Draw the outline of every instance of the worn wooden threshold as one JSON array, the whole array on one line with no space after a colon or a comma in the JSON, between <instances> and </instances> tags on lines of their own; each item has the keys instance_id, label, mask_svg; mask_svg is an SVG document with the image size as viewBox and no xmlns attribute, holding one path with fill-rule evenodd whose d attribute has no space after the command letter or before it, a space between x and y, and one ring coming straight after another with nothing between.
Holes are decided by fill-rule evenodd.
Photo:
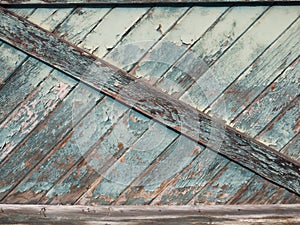
<instances>
[{"instance_id":1,"label":"worn wooden threshold","mask_svg":"<svg viewBox=\"0 0 300 225\"><path fill-rule=\"evenodd\" d=\"M265 145L216 120L186 104L133 77L122 70L59 38L49 32L3 8L0 8L0 38L4 41L14 46L75 78L112 97L142 113L202 144L244 166L257 173L263 177L300 195L300 163L295 161ZM218 146L221 141L223 146Z\"/></svg>"},{"instance_id":2,"label":"worn wooden threshold","mask_svg":"<svg viewBox=\"0 0 300 225\"><path fill-rule=\"evenodd\" d=\"M53 222L59 224L127 224L133 225L138 224L190 224L236 224L287 224L291 225L300 223L300 205L252 205L200 206L109 206L93 206L95 207L72 205L74 206L50 205L24 205L2 204L0 207L0 224L4 223L9 224L13 223L24 224L32 224L48 222Z\"/></svg>"},{"instance_id":3,"label":"worn wooden threshold","mask_svg":"<svg viewBox=\"0 0 300 225\"><path fill-rule=\"evenodd\" d=\"M248 4L246 5L253 4L298 4L300 0L161 0L163 1L155 0L0 0L0 4L7 5L65 5L80 5L84 4L93 5L126 5L130 4L141 5L151 4L160 5L170 4L174 5L193 4L229 4L231 3Z\"/></svg>"}]
</instances>

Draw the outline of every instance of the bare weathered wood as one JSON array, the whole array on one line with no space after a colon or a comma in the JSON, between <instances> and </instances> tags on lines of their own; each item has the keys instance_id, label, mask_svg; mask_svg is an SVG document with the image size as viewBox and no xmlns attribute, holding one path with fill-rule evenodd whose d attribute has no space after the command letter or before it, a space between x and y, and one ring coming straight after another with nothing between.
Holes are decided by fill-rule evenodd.
<instances>
[{"instance_id":1,"label":"bare weathered wood","mask_svg":"<svg viewBox=\"0 0 300 225\"><path fill-rule=\"evenodd\" d=\"M166 127L162 127L160 123L156 123L150 127L136 143L121 156L116 163L111 166L108 170L99 177L92 188L88 190L86 194L78 201L78 204L85 205L95 204L102 205L107 205L112 203L128 185L146 169L164 150L178 135L178 134ZM144 150L144 147L150 140L158 142L150 149ZM161 141L160 137L165 137Z\"/></svg>"},{"instance_id":2,"label":"bare weathered wood","mask_svg":"<svg viewBox=\"0 0 300 225\"><path fill-rule=\"evenodd\" d=\"M242 189L230 200L229 204L263 204L274 204L274 202L281 202L284 200L282 195L284 190L283 190L274 184L268 182L260 177L254 175L250 181L250 182L246 183ZM281 192L281 196L279 195L278 197L277 192ZM293 198L300 199L298 195ZM287 193L290 197L291 197L291 193Z\"/></svg>"},{"instance_id":3,"label":"bare weathered wood","mask_svg":"<svg viewBox=\"0 0 300 225\"><path fill-rule=\"evenodd\" d=\"M291 160L283 155L229 127L223 125L197 110L160 92L154 88L130 76L123 71L111 65L106 62L91 55L64 41L56 39L56 37L25 20L15 16L10 13L5 9L1 9L0 17L2 21L0 35L2 39L61 70L72 76L77 78L126 104L166 125L207 146L212 149L221 153L263 176L299 194L300 192L300 178L299 163ZM221 139L223 147L219 149L213 144ZM219 126L212 128L212 122ZM209 134L213 128L214 135ZM97 69L89 69L90 65Z\"/></svg>"},{"instance_id":4,"label":"bare weathered wood","mask_svg":"<svg viewBox=\"0 0 300 225\"><path fill-rule=\"evenodd\" d=\"M239 225L262 224L272 225L275 224L281 225L285 224L294 225L299 224L300 218L300 206L296 204L286 205L253 205L211 206L142 206L113 206L107 207L103 206L93 207L84 206L24 205L6 205L2 204L0 207L0 223L11 224L39 224L43 223L72 224L131 224L135 225L140 224L166 224L170 225L193 224L205 225L212 224L231 224Z\"/></svg>"},{"instance_id":5,"label":"bare weathered wood","mask_svg":"<svg viewBox=\"0 0 300 225\"><path fill-rule=\"evenodd\" d=\"M155 78L161 76L165 66L172 65L174 61L180 56L180 51L174 51L179 45L183 50L187 49L191 50L184 56L179 65L175 65L157 85L159 87L171 94L173 94L177 97L183 94L188 87L202 74L200 69L202 60L201 57L207 59L212 58L217 59L239 36L267 7L257 7L253 8L247 7L240 9L236 7L230 9L214 22L215 17L212 15L221 13L225 11L221 9L214 11L204 9L200 7L195 7L188 12L161 41L165 44L171 43L164 48L158 44L150 54L150 60L147 58L146 62L150 61L145 70L139 63L136 75L141 76L149 76L150 82L155 81ZM136 180L117 200L114 204L149 204L154 197L158 194L166 187L171 189L167 196L154 202L157 204L183 204L190 200L200 187L199 185L203 186L208 182L212 175L217 173L220 169L220 165L226 165L227 160L219 156L215 159L219 163L218 167L213 161L216 155L208 149L195 160L192 164L193 165L183 172L184 175L175 173L188 165L187 161L183 160L179 161L172 157L182 158L176 155L176 150L181 148L176 146L174 151L169 151L164 158L156 160L148 171ZM185 159L193 160L197 155L191 141L181 141L179 145L183 145L182 153ZM189 29L189 23L194 20L204 21L202 27L193 31ZM176 162L176 166L172 166L172 161ZM208 31L202 34L208 26ZM218 45L224 42L228 45ZM152 55L155 50L157 50L157 54ZM194 47L188 49L186 45ZM189 157L184 156L191 152ZM156 61L151 63L151 58ZM238 182L232 185L237 186ZM168 55L171 51L172 56ZM207 60L208 63L213 60ZM164 175L165 179L161 179ZM192 45L196 42L195 46Z\"/></svg>"},{"instance_id":6,"label":"bare weathered wood","mask_svg":"<svg viewBox=\"0 0 300 225\"><path fill-rule=\"evenodd\" d=\"M205 151L201 154L188 166L177 176L173 179L171 181L163 191L158 189L156 195L150 195L148 199L146 199L149 203L151 199L152 200L151 204L155 205L162 204L174 204L179 205L186 204L204 187L218 174L227 166L230 161L222 156L213 152L209 150L203 150ZM156 197L153 201L153 197Z\"/></svg>"},{"instance_id":7,"label":"bare weathered wood","mask_svg":"<svg viewBox=\"0 0 300 225\"><path fill-rule=\"evenodd\" d=\"M152 199L169 184L173 177L182 171L185 167L191 163L194 158L203 153L204 157L206 152L209 150L204 150L203 147L198 145L193 141L183 136L180 136L169 146L165 153L156 159L149 168L132 183L116 200L114 204L122 205L127 204L127 205L140 204L149 204ZM210 169L203 168L201 171L204 173ZM211 168L208 163L205 166L203 163L203 167Z\"/></svg>"},{"instance_id":8,"label":"bare weathered wood","mask_svg":"<svg viewBox=\"0 0 300 225\"><path fill-rule=\"evenodd\" d=\"M234 3L232 2L239 3L266 3L273 4L274 2L283 3L293 3L293 2L297 3L299 1L295 0L164 0L160 1L156 0L145 0L147 1L141 0L1 0L0 4L9 5L14 5L25 4L29 5L32 4L37 5L35 4L50 5L60 4L75 5L82 4L105 5L111 4L115 5L118 4L122 5L127 4L178 4L180 5L184 3L191 4L204 3L208 4L213 3Z\"/></svg>"},{"instance_id":9,"label":"bare weathered wood","mask_svg":"<svg viewBox=\"0 0 300 225\"><path fill-rule=\"evenodd\" d=\"M250 171L233 163L229 163L223 170L224 170L211 180L207 186L199 191L195 197L188 204L213 204L211 203L220 204L225 204L232 196L236 191L240 189L240 185L235 185L238 183L246 184L251 177L253 176L253 172Z\"/></svg>"}]
</instances>

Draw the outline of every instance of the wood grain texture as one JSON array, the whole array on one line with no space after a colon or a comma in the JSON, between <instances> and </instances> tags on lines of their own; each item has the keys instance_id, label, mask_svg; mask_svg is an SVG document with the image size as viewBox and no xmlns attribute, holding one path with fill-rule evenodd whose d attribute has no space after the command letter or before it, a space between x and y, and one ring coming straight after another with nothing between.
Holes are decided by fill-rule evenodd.
<instances>
[{"instance_id":1,"label":"wood grain texture","mask_svg":"<svg viewBox=\"0 0 300 225\"><path fill-rule=\"evenodd\" d=\"M238 118L238 120L232 123L234 127L247 134L251 136L258 133L262 131L265 126L270 122L285 108L290 104L292 100L296 98L300 93L300 86L299 82L300 76L300 58L297 58L291 65L286 68L279 78L276 79L249 107L244 110L242 114ZM291 119L290 123L295 125L298 118L297 112L294 118L289 118ZM294 111L298 111L299 108L296 105ZM299 129L295 128L297 129L292 132L297 133ZM275 144L269 143L273 146Z\"/></svg>"},{"instance_id":2,"label":"wood grain texture","mask_svg":"<svg viewBox=\"0 0 300 225\"><path fill-rule=\"evenodd\" d=\"M296 135L300 133L300 97L298 96L287 108L285 111L270 124L268 126L259 136L258 139L263 142L268 144L268 145L273 147L276 150L280 150L292 140Z\"/></svg>"},{"instance_id":3,"label":"wood grain texture","mask_svg":"<svg viewBox=\"0 0 300 225\"><path fill-rule=\"evenodd\" d=\"M181 136L175 140L162 155L155 160L147 170L134 181L117 199L113 204L124 205L124 204L131 205L138 204L145 205L149 204L154 197L159 193L169 184L173 177L177 175L188 165L192 162L195 157L196 157L204 151L203 146L197 144L184 136ZM210 165L204 165L207 167Z\"/></svg>"},{"instance_id":4,"label":"wood grain texture","mask_svg":"<svg viewBox=\"0 0 300 225\"><path fill-rule=\"evenodd\" d=\"M39 125L21 145L19 145L17 151L3 163L2 163L0 168L1 172L1 191L0 195L2 200L33 168L43 159L46 161L49 157L46 157L59 141L69 134L71 130L97 102L102 96L98 93L89 89L88 87L79 85L68 96L44 122ZM14 202L23 201L33 201L40 196L37 190L47 187L48 182L40 182L38 186L28 182L27 186L35 186L36 194L34 191L30 192L23 196L25 198L14 198ZM9 201L13 199L12 196L8 197Z\"/></svg>"},{"instance_id":5,"label":"wood grain texture","mask_svg":"<svg viewBox=\"0 0 300 225\"><path fill-rule=\"evenodd\" d=\"M154 43L154 41L151 41L143 43L142 42L148 39L153 40L158 40L164 35L165 35L161 42L173 43L176 51L177 45L183 45L180 40L180 34L184 29L187 24L196 19L200 21L202 25L197 29L196 34L193 34L192 28L187 32L188 38L194 38L196 40L217 18L226 8L222 8L213 10L200 7L194 7L182 16L179 15L185 12L169 8L153 8L150 13L137 24L133 31L130 32L105 58L114 64L123 67L129 65L126 69L131 68L134 63L139 60ZM164 182L163 175L159 171L165 171L170 178L174 172L178 172L187 165L187 163L196 156L197 151L193 154L196 144L189 140L172 143L173 147L166 155L166 160L160 161L160 157L155 161L159 161L158 168L154 165L155 173L154 171L149 175L147 184L151 186L153 182L156 187L160 186L161 182ZM160 48L151 50L151 56L147 60L155 59L162 62L167 60L169 55L163 55L163 59L159 56L163 53L167 53L173 46L166 46L166 50ZM177 156L179 150L185 150L186 160L182 161L182 165L178 166L170 167L170 159ZM131 54L133 57L128 57L128 54L120 54L123 52L132 52L135 45L136 42L138 47L140 43L141 47L139 54ZM147 200L140 198L135 200L130 200L125 204L146 204ZM153 81L154 75L159 77L158 67L150 69L155 70L155 73L148 73ZM173 61L165 62L164 66L173 63ZM117 194L110 200L113 201L118 196ZM137 184L133 183L133 189L139 189L134 187ZM147 189L147 193L150 194L151 190ZM121 204L118 199L116 204ZM138 73L140 76L141 72L139 69ZM186 148L180 147L182 145L186 146ZM154 61L152 61L152 66L154 65ZM145 187L145 189L150 188L152 187ZM159 26L160 30L156 30ZM186 50L186 47L181 48ZM145 67L149 70L149 67Z\"/></svg>"},{"instance_id":6,"label":"wood grain texture","mask_svg":"<svg viewBox=\"0 0 300 225\"><path fill-rule=\"evenodd\" d=\"M167 33L148 51L142 59L139 59L138 63L130 73L135 76L141 78L141 77L148 81L148 83L153 84L170 68L183 53L187 51L188 47L200 38L203 34L218 18L228 7L213 8L199 7L192 7L181 19L177 21ZM160 25L160 32L164 33L165 29L164 24L160 23L157 23L156 30ZM199 21L196 28L194 25L193 21ZM158 31L153 34L159 33ZM147 36L145 36L145 41Z\"/></svg>"},{"instance_id":7,"label":"wood grain texture","mask_svg":"<svg viewBox=\"0 0 300 225\"><path fill-rule=\"evenodd\" d=\"M194 80L189 79L192 75L200 76L199 67L201 68L201 57L208 56L212 56L216 58L234 42L247 27L252 22L266 9L265 7L249 8L245 8L241 9L237 7L229 10L202 36L192 48L189 48L193 53L188 52L184 57L180 65L175 65L173 69L168 72L166 78L159 83L157 85L177 97L181 95ZM189 168L186 173L190 170L190 176L183 176L179 179L178 174L172 173L176 166L173 169L168 166L171 162L172 157L176 156L176 151L172 152L166 154L166 158L158 159L157 164L153 164L146 173L137 179L118 199L114 204L149 204L166 186L173 187L175 181L171 180L175 174L175 180L180 180L176 185L176 191L171 188L167 196L154 202L157 204L183 204L189 201L199 189L199 181L204 179L206 180L210 178L208 171L213 175L219 171L219 167L213 168L215 164L210 165L212 159L215 157L212 151L206 150L207 154L200 155L199 157L203 163L197 172L199 159L193 163L195 170ZM196 16L208 19L202 31L214 21L209 21L211 11L208 11L204 16L193 14L202 8L192 8L162 40L163 41L167 40L172 41L178 45L182 45L181 35L185 30L183 24ZM218 44L224 41L229 44L225 46L222 45L218 48L212 48L208 41ZM186 35L186 43L193 42L196 36ZM163 52L162 56L155 54L156 58L164 57L162 63L171 59L165 56ZM220 164L226 165L227 161L219 157ZM193 143L184 141L181 145L189 146ZM193 147L186 147L184 152L192 151ZM172 51L177 56L173 50L169 48L161 52ZM189 159L192 160L197 155L191 154ZM157 183L148 186L148 182L153 182ZM152 81L151 73L146 73ZM162 179L163 176L170 177L170 179ZM155 70L155 76L161 71ZM200 58L194 56L199 53ZM233 26L227 30L228 25ZM139 69L137 75L141 76ZM178 164L184 168L184 164ZM188 79L181 78L186 76ZM229 30L233 32L228 34ZM247 16L245 19L245 11Z\"/></svg>"},{"instance_id":8,"label":"wood grain texture","mask_svg":"<svg viewBox=\"0 0 300 225\"><path fill-rule=\"evenodd\" d=\"M8 115L29 96L30 93L35 90L44 79L49 75L52 70L52 68L37 60L32 58L31 58L25 62L18 68L10 79L4 87L0 91L1 95L0 102L1 107L0 118L0 122L7 118ZM16 56L19 52L21 55L20 51L16 51Z\"/></svg>"},{"instance_id":9,"label":"wood grain texture","mask_svg":"<svg viewBox=\"0 0 300 225\"><path fill-rule=\"evenodd\" d=\"M0 81L0 87L3 86L8 78L12 73L23 61L26 57L26 55L25 54L10 46L4 43L2 43L0 47L0 53L1 51L0 60L0 66L1 70ZM1 118L0 121L2 120Z\"/></svg>"},{"instance_id":10,"label":"wood grain texture","mask_svg":"<svg viewBox=\"0 0 300 225\"><path fill-rule=\"evenodd\" d=\"M73 9L74 8L37 8L27 19L33 23L37 24L43 28L47 30L52 31L70 14Z\"/></svg>"},{"instance_id":11,"label":"wood grain texture","mask_svg":"<svg viewBox=\"0 0 300 225\"><path fill-rule=\"evenodd\" d=\"M187 102L197 109L204 110L233 82L238 78L243 71L253 63L255 59L261 55L298 17L300 13L300 7L292 7L274 6L269 9L235 44L228 49L208 71L199 78L196 82L180 99ZM277 26L273 26L274 21L278 21Z\"/></svg>"},{"instance_id":12,"label":"wood grain texture","mask_svg":"<svg viewBox=\"0 0 300 225\"><path fill-rule=\"evenodd\" d=\"M280 37L259 57L255 61L247 70L243 72L235 82L225 90L222 94L210 107L212 109L216 111L221 110L221 106L227 108L221 116L228 123L232 122L252 101L256 99L261 92L266 88L285 70L286 66L291 64L299 54L300 48L299 40L298 36L300 35L300 21L299 19Z\"/></svg>"},{"instance_id":13,"label":"wood grain texture","mask_svg":"<svg viewBox=\"0 0 300 225\"><path fill-rule=\"evenodd\" d=\"M111 144L114 142L122 143L122 147L116 155L120 155L127 149L126 146L133 146L137 139L139 139L139 132L144 129L144 127L151 125L150 120L142 124L135 123L135 126L129 127L132 132L124 136L125 130L121 129L128 118L128 115L121 117L122 123L118 122L115 127L112 128L111 134L100 139L105 139L104 143L97 147L97 152L84 158L86 162L85 165L87 170L85 172L83 168L79 170L83 176L75 177L74 176L77 172L79 168L75 167L72 169L73 173L70 173L69 177L63 181L58 183L47 195L42 201L50 202L52 198L55 200L50 203L57 202L74 204L78 197L82 195L86 190L87 187L93 183L96 178L115 162L117 158L106 154L102 151L107 148L107 144L109 143L111 148L114 148L116 144ZM122 44L133 41L137 42L144 39L146 37L139 34L142 30L147 30L147 37L155 38L159 38L163 35L156 30L156 24L161 24L162 27L168 31L169 27L173 26L176 21L186 11L186 7L179 10L170 8L153 8L150 13L137 24L135 26L134 32L130 32L126 37L121 40ZM87 159L91 161L95 153L98 154L99 162L92 166ZM149 138L149 143L160 142L157 138L154 141L155 136ZM66 187L63 192L61 186L71 186L73 190L69 191ZM75 191L76 187L74 186L74 182L78 183L79 188ZM141 114L134 120L141 121ZM151 149L151 145L145 146L145 149ZM80 180L84 179L83 185L80 185ZM116 173L124 173L121 169ZM68 200L63 196L69 195ZM118 131L120 128L123 134ZM114 49L119 49L117 45ZM125 165L124 170L128 169ZM116 141L116 137L118 137L118 141ZM112 196L110 201L113 201ZM108 159L104 160L106 156ZM122 188L118 191L121 192ZM132 179L135 178L133 175ZM152 27L152 29L147 29ZM140 31L136 32L136 30Z\"/></svg>"},{"instance_id":14,"label":"wood grain texture","mask_svg":"<svg viewBox=\"0 0 300 225\"><path fill-rule=\"evenodd\" d=\"M30 198L29 203L38 202L38 196L42 196L42 194L48 191L58 180L62 176L81 158L82 158L95 143L110 127L126 109L126 107L120 104L114 104L114 100L105 98L76 126L74 127L72 132L61 141L51 153L51 155L44 159L27 178L22 180L20 186L13 192L9 194L12 195L8 197L7 202L22 203L22 199L26 199L26 196L33 191L37 194L36 198ZM60 189L64 188L60 186ZM24 202L28 202L28 200Z\"/></svg>"},{"instance_id":15,"label":"wood grain texture","mask_svg":"<svg viewBox=\"0 0 300 225\"><path fill-rule=\"evenodd\" d=\"M209 198L219 192L222 197L218 199L219 202L224 204L227 201L233 197L234 200L238 195L241 198L238 204L246 204L250 203L248 198L252 197L251 204L264 203L280 203L280 200L284 201L285 200L271 195L275 193L280 192L280 189L271 183L264 180L264 186L260 185L261 183L261 178L256 175L243 176L244 180L240 178L234 182L230 182L230 176L235 177L237 170L230 172L229 168L222 171L222 175L216 180L217 185L212 183L210 186L203 188L191 202L193 204L209 204L213 203L215 198ZM279 150L289 141L293 138L295 134L292 128L297 124L297 121L299 108L297 99L295 99L294 103L286 109L285 113L283 112L277 120L272 122L268 127L264 128L264 132L259 136L264 140L276 140L276 138L281 139L278 143L277 150ZM251 136L255 136L260 132L254 127L249 127L248 131L251 132ZM228 188L228 184L232 183L236 186ZM243 189L249 185L249 194L246 189ZM288 130L283 133L281 128ZM230 200L229 204L234 204L238 202L231 202ZM282 93L278 90L278 97ZM247 184L251 177L252 182ZM227 178L226 177L227 172L229 174ZM287 195L291 195L291 193L287 193ZM222 187L222 190L217 188ZM225 179L221 177L224 175ZM215 186L215 189L211 188ZM260 194L256 194L257 191ZM250 187L253 185L252 189ZM221 200L224 199L224 202ZM269 196L268 198L265 196Z\"/></svg>"},{"instance_id":16,"label":"wood grain texture","mask_svg":"<svg viewBox=\"0 0 300 225\"><path fill-rule=\"evenodd\" d=\"M204 34L194 43L190 41L186 41L189 47L185 54L181 57L178 60L157 82L156 86L160 88L165 92L177 98L184 94L188 88L198 80L201 75L205 73L212 64L236 41L247 29L266 9L266 7L245 7L241 9L240 7L232 7L225 12L218 20L214 22Z\"/></svg>"},{"instance_id":17,"label":"wood grain texture","mask_svg":"<svg viewBox=\"0 0 300 225\"><path fill-rule=\"evenodd\" d=\"M0 161L2 161L15 147L19 145L22 140L39 124L39 122L46 118L49 114L64 98L70 91L75 84L74 80L66 77L56 70L54 70L47 79L45 79L37 89L28 96L26 100L21 103L0 125L1 129L1 152Z\"/></svg>"},{"instance_id":18,"label":"wood grain texture","mask_svg":"<svg viewBox=\"0 0 300 225\"><path fill-rule=\"evenodd\" d=\"M85 8L76 8L69 16L54 32L57 35L68 41L69 41L77 45L78 44L83 41L85 37L104 19L106 15L110 12L111 8L107 7L101 8L89 8L83 7ZM102 32L106 32L105 31L102 26ZM77 25L80 24L80 26Z\"/></svg>"},{"instance_id":19,"label":"wood grain texture","mask_svg":"<svg viewBox=\"0 0 300 225\"><path fill-rule=\"evenodd\" d=\"M162 38L165 34L169 33L170 29L175 26L178 21L188 13L188 7L152 7L147 13L141 20L118 44L112 51L105 55L104 59L113 64L119 67L121 67L129 71L133 66L137 62L143 57L155 42ZM126 54L129 52L135 54Z\"/></svg>"},{"instance_id":20,"label":"wood grain texture","mask_svg":"<svg viewBox=\"0 0 300 225\"><path fill-rule=\"evenodd\" d=\"M62 206L34 205L9 205L2 204L0 207L2 209L0 215L0 222L8 224L48 223L63 224L78 224L79 221L82 224L131 224L136 225L149 224L169 224L167 225L194 224L204 225L213 224L226 224L247 225L254 224L281 225L285 224L294 225L299 224L300 218L300 206L296 204L290 205L247 205L243 206L239 205L225 206L198 206L196 207L186 206L111 206L107 207L103 206L94 207L80 206Z\"/></svg>"},{"instance_id":21,"label":"wood grain texture","mask_svg":"<svg viewBox=\"0 0 300 225\"><path fill-rule=\"evenodd\" d=\"M245 184L243 188L230 200L229 204L261 204L261 203L266 204L271 204L275 202L279 202L284 201L283 196L283 190L278 188L279 187L257 176L254 176L250 181L249 183ZM295 199L300 199L299 196L294 196ZM291 193L286 193L288 194L290 198L291 197ZM277 193L277 192L279 192L279 197Z\"/></svg>"},{"instance_id":22,"label":"wood grain texture","mask_svg":"<svg viewBox=\"0 0 300 225\"><path fill-rule=\"evenodd\" d=\"M300 159L300 134L299 134L292 140L291 140L289 144L283 149L282 148L282 153L283 153L290 156L292 158L299 161Z\"/></svg>"},{"instance_id":23,"label":"wood grain texture","mask_svg":"<svg viewBox=\"0 0 300 225\"><path fill-rule=\"evenodd\" d=\"M25 17L23 18L28 18L28 16L29 16L37 9L33 8L25 8L21 6L22 7L7 7L7 9L15 13L20 16Z\"/></svg>"},{"instance_id":24,"label":"wood grain texture","mask_svg":"<svg viewBox=\"0 0 300 225\"><path fill-rule=\"evenodd\" d=\"M86 194L79 199L78 204L85 205L97 204L100 205L107 205L112 203L131 182L135 179L151 164L178 135L178 134L156 122L154 125L150 127L136 143L122 155L123 156L105 172L101 176L95 183L93 188L88 190ZM152 148L144 149L145 145L151 141L154 143ZM161 137L165 137L162 140Z\"/></svg>"},{"instance_id":25,"label":"wood grain texture","mask_svg":"<svg viewBox=\"0 0 300 225\"><path fill-rule=\"evenodd\" d=\"M153 195L147 200L153 205L166 205L170 204L175 205L181 205L186 204L204 187L218 174L229 164L229 160L222 156L207 149L201 154L192 162L177 176L169 182L167 186L161 193L157 193L157 196ZM152 197L156 197L154 201Z\"/></svg>"},{"instance_id":26,"label":"wood grain texture","mask_svg":"<svg viewBox=\"0 0 300 225\"><path fill-rule=\"evenodd\" d=\"M56 1L50 0L1 0L1 4L7 5L32 4L52 5L59 4L73 5L84 4L104 5L113 4L113 5L120 4L173 4L177 4L181 5L184 3L191 4L204 3L208 4L209 3L250 3L270 3L270 4L275 2L282 3L288 3L293 2L297 3L297 0L247 0L249 1L243 0L179 0L165 0L161 1L155 0L145 0L147 1L141 0L100 0L102 1L96 0L54 0Z\"/></svg>"},{"instance_id":27,"label":"wood grain texture","mask_svg":"<svg viewBox=\"0 0 300 225\"><path fill-rule=\"evenodd\" d=\"M184 185L180 187L175 187L172 184L163 192L152 202L155 204L160 204L163 198L163 204L182 204L186 203L195 195L196 195L199 190L204 193L208 192L209 193L214 193L211 191L212 187L217 185L207 185L204 190L200 189L204 187L200 187L196 182L185 187ZM234 171L230 172L228 168L224 168L217 180L215 182L223 183L222 187L219 191L220 197L224 192L227 198L224 198L224 202L220 201L221 204L223 204L240 191L240 188L243 188L252 177L254 175L248 176L247 180L245 177L245 184L242 179L238 179L234 181L230 182L230 179L222 179L223 176L231 177L230 176L234 177L235 175ZM282 44L282 50L285 46L286 42L285 42L287 38L291 37L296 39L296 42L292 41L292 46L297 45L297 39L296 37L300 26L296 23L284 35L278 42ZM200 194L190 203L211 204L215 201L215 198L209 196L203 197L203 194L198 193ZM297 54L297 51L294 51L292 47L285 51L290 62L292 62ZM277 49L276 43L272 54L270 54L270 60L279 54L275 49ZM220 100L218 103L218 108L224 106ZM284 63L283 66L279 71L285 71ZM197 173L194 177L201 176L201 173ZM273 139L271 135L267 134L269 139ZM266 77L265 73L260 76ZM231 115L229 110L226 114ZM198 197L202 198L199 203ZM266 52L266 56L268 56L269 52ZM230 186L234 183L234 188ZM288 57L291 53L292 57ZM181 196L177 199L176 196ZM268 62L265 66L270 64ZM182 177L182 183L184 180ZM192 192L193 190L193 194L189 194ZM279 52L284 52L283 50ZM250 79L254 76L250 76L252 77L248 79ZM260 60L263 62L263 59ZM190 172L193 174L193 171ZM269 68L268 66L265 68Z\"/></svg>"},{"instance_id":28,"label":"wood grain texture","mask_svg":"<svg viewBox=\"0 0 300 225\"><path fill-rule=\"evenodd\" d=\"M143 7L139 8L115 8L111 10L109 14L92 30L78 46L92 53L97 56L102 57L109 51L109 49L113 48L115 45L130 29L149 9L148 7Z\"/></svg>"},{"instance_id":29,"label":"wood grain texture","mask_svg":"<svg viewBox=\"0 0 300 225\"><path fill-rule=\"evenodd\" d=\"M154 123L150 123L149 118L146 117L132 110L127 110L124 116L100 138L96 144L92 148L91 152L83 156L82 160L78 163L48 191L46 195L41 202L45 202L53 204L74 204L78 199L81 196L86 192L88 188L92 187L93 183L127 151L133 146L136 142L149 128Z\"/></svg>"},{"instance_id":30,"label":"wood grain texture","mask_svg":"<svg viewBox=\"0 0 300 225\"><path fill-rule=\"evenodd\" d=\"M250 171L234 163L231 163L226 166L224 170L215 176L207 185L207 187L202 188L197 194L189 203L194 205L201 204L224 204L240 189L240 185L243 184L245 185L248 181L254 174Z\"/></svg>"},{"instance_id":31,"label":"wood grain texture","mask_svg":"<svg viewBox=\"0 0 300 225\"><path fill-rule=\"evenodd\" d=\"M9 12L1 8L1 18L4 22L1 26L1 38L48 63L77 78L87 83L113 97L117 97L121 101L126 104L132 106L139 111L186 135L240 163L264 177L271 180L299 194L299 182L288 182L292 180L299 181L299 166L297 162L290 160L286 157L266 146L254 140L249 138L227 126L224 129L219 127L213 128L211 126L212 119L204 114L177 100L173 99L142 82L136 80L122 71L110 65L102 60L94 58L93 56L63 41L59 40L53 35L26 21L9 13ZM92 64L97 67L97 75L90 76L89 70L82 74L82 68L86 68ZM213 143L221 138L224 148L216 149ZM182 124L177 120L178 116L182 119ZM210 135L210 129L214 130L214 135ZM224 137L220 136L219 132L224 132ZM57 48L50 48L53 44ZM284 162L284 166L280 163Z\"/></svg>"}]
</instances>

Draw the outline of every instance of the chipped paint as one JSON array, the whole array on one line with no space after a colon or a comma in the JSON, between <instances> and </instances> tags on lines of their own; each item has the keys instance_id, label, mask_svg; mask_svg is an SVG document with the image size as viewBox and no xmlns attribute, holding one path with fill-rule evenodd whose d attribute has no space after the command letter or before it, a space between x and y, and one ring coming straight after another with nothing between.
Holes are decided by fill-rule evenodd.
<instances>
[{"instance_id":1,"label":"chipped paint","mask_svg":"<svg viewBox=\"0 0 300 225\"><path fill-rule=\"evenodd\" d=\"M193 85L180 99L184 101L188 97L195 96L193 99L192 106L200 110L203 110L211 104L226 88L229 85L244 71L245 67L248 67L272 42L276 40L281 33L299 16L300 8L293 8L281 6L274 6L267 11L239 40L233 44L206 73L197 80L197 84ZM216 85L212 85L214 81L218 82L218 87L216 90ZM277 25L273 27L274 21L278 21ZM199 91L198 83L202 89ZM224 72L223 68L227 68Z\"/></svg>"},{"instance_id":2,"label":"chipped paint","mask_svg":"<svg viewBox=\"0 0 300 225\"><path fill-rule=\"evenodd\" d=\"M47 160L46 156L50 151L71 129L73 124L75 125L96 103L96 102L101 96L93 90L90 94L86 93L89 88L84 85L83 86L79 86L73 90L70 94L54 112L51 117L49 117L36 129L32 132L30 138L22 145L20 145L18 151L2 165L0 169L1 173L1 186L6 182L17 185L24 175L34 168L41 159ZM78 106L75 111L73 110L74 104L74 99L82 99L83 103ZM9 201L15 197L11 196L22 196L22 192L12 192L7 201ZM25 168L21 166L24 159L28 159L31 163ZM23 183L29 178L26 178L20 185L26 185L20 188L25 191L27 185ZM45 183L41 180L42 188L45 187ZM30 186L35 181L32 180L28 182ZM5 196L8 192L2 194L1 198ZM36 186L37 191L40 187ZM46 141L41 142L41 139ZM26 195L27 191L23 193ZM39 168L43 170L43 167Z\"/></svg>"}]
</instances>

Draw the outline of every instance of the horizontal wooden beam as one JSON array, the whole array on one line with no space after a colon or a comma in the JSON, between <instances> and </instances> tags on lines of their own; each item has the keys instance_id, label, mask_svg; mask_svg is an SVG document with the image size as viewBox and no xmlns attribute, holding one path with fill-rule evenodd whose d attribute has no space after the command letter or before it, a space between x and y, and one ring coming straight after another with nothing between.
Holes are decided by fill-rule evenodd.
<instances>
[{"instance_id":1,"label":"horizontal wooden beam","mask_svg":"<svg viewBox=\"0 0 300 225\"><path fill-rule=\"evenodd\" d=\"M262 224L299 224L300 220L300 205L253 205L203 206L109 206L101 206L91 207L87 206L37 205L6 205L0 205L0 224L23 223L37 224L47 222L53 222L61 224L121 224L177 224L227 224L244 225L257 223Z\"/></svg>"},{"instance_id":2,"label":"horizontal wooden beam","mask_svg":"<svg viewBox=\"0 0 300 225\"><path fill-rule=\"evenodd\" d=\"M6 9L0 8L0 38L4 41L45 62L73 77L112 97L144 114L177 131L217 152L222 154L255 172L263 177L300 195L300 163L289 158L267 146L208 116L185 103L175 99L142 81L131 76L122 70L61 39L26 20L17 16ZM220 141L222 144L221 148L219 145Z\"/></svg>"},{"instance_id":3,"label":"horizontal wooden beam","mask_svg":"<svg viewBox=\"0 0 300 225\"><path fill-rule=\"evenodd\" d=\"M159 5L170 4L174 5L191 4L228 4L232 3L251 4L262 4L260 3L267 4L281 3L284 4L295 4L299 2L299 0L161 0L163 1L155 0L0 0L0 4L7 5L44 5L42 6L49 5L126 5L130 4L141 5L152 4Z\"/></svg>"}]
</instances>

